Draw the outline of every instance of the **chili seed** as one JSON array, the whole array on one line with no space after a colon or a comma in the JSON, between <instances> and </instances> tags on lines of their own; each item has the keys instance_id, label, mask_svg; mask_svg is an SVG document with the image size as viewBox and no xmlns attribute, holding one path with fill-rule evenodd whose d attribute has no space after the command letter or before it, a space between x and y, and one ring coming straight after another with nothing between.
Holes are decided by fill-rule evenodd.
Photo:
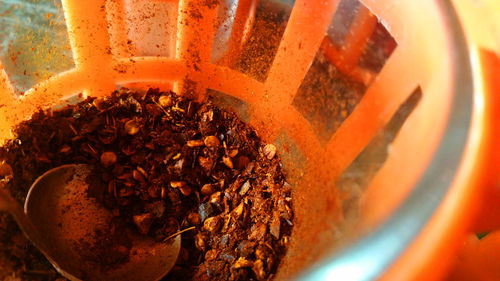
<instances>
[{"instance_id":1,"label":"chili seed","mask_svg":"<svg viewBox=\"0 0 500 281\"><path fill-rule=\"evenodd\" d=\"M64 145L60 148L59 152L64 154L69 152L71 151L71 147L68 145Z\"/></svg>"},{"instance_id":2,"label":"chili seed","mask_svg":"<svg viewBox=\"0 0 500 281\"><path fill-rule=\"evenodd\" d=\"M218 138L214 136L206 136L204 140L204 144L208 147L212 147L214 148L219 146L220 144L220 142Z\"/></svg>"},{"instance_id":3,"label":"chili seed","mask_svg":"<svg viewBox=\"0 0 500 281\"><path fill-rule=\"evenodd\" d=\"M145 178L143 174L137 170L134 170L133 173L133 178L138 181L140 182L144 182L145 180Z\"/></svg>"},{"instance_id":4,"label":"chili seed","mask_svg":"<svg viewBox=\"0 0 500 281\"><path fill-rule=\"evenodd\" d=\"M117 157L115 153L113 152L108 152L110 151L102 153L100 160L101 164L105 167L109 167L115 164L117 160Z\"/></svg>"},{"instance_id":5,"label":"chili seed","mask_svg":"<svg viewBox=\"0 0 500 281\"><path fill-rule=\"evenodd\" d=\"M192 190L190 186L183 186L179 188L179 189L184 196L189 196L191 194Z\"/></svg>"},{"instance_id":6,"label":"chili seed","mask_svg":"<svg viewBox=\"0 0 500 281\"><path fill-rule=\"evenodd\" d=\"M213 184L206 184L202 186L201 190L201 194L204 195L210 195L215 192L215 188L214 188Z\"/></svg>"},{"instance_id":7,"label":"chili seed","mask_svg":"<svg viewBox=\"0 0 500 281\"><path fill-rule=\"evenodd\" d=\"M243 196L248 192L251 186L250 182L247 180L242 186L239 192L240 195Z\"/></svg>"},{"instance_id":8,"label":"chili seed","mask_svg":"<svg viewBox=\"0 0 500 281\"><path fill-rule=\"evenodd\" d=\"M202 251L204 251L206 247L206 244L203 235L200 233L198 233L195 237L195 244L196 248Z\"/></svg>"},{"instance_id":9,"label":"chili seed","mask_svg":"<svg viewBox=\"0 0 500 281\"><path fill-rule=\"evenodd\" d=\"M184 181L171 181L170 184L173 188L177 188L184 187L187 183Z\"/></svg>"},{"instance_id":10,"label":"chili seed","mask_svg":"<svg viewBox=\"0 0 500 281\"><path fill-rule=\"evenodd\" d=\"M231 158L233 158L237 156L239 152L239 150L237 149L232 149L228 151L228 156Z\"/></svg>"},{"instance_id":11,"label":"chili seed","mask_svg":"<svg viewBox=\"0 0 500 281\"><path fill-rule=\"evenodd\" d=\"M133 220L134 224L135 224L140 232L140 233L145 234L147 234L148 233L150 228L153 221L153 215L148 213L144 214L138 215L133 216Z\"/></svg>"},{"instance_id":12,"label":"chili seed","mask_svg":"<svg viewBox=\"0 0 500 281\"><path fill-rule=\"evenodd\" d=\"M201 219L199 214L196 212L193 212L189 213L189 214L187 218L189 222L193 225L197 225L201 223Z\"/></svg>"},{"instance_id":13,"label":"chili seed","mask_svg":"<svg viewBox=\"0 0 500 281\"><path fill-rule=\"evenodd\" d=\"M275 215L274 215L269 227L269 231L274 238L275 240L279 239L280 235L280 221L279 216Z\"/></svg>"},{"instance_id":14,"label":"chili seed","mask_svg":"<svg viewBox=\"0 0 500 281\"><path fill-rule=\"evenodd\" d=\"M205 143L201 140L190 140L188 141L187 142L187 146L192 147L197 147L205 145L203 144Z\"/></svg>"},{"instance_id":15,"label":"chili seed","mask_svg":"<svg viewBox=\"0 0 500 281\"><path fill-rule=\"evenodd\" d=\"M253 265L252 270L255 274L258 280L265 280L267 276L267 275L264 269L264 263L263 261L259 259L260 260L256 260Z\"/></svg>"},{"instance_id":16,"label":"chili seed","mask_svg":"<svg viewBox=\"0 0 500 281\"><path fill-rule=\"evenodd\" d=\"M272 144L268 144L264 147L263 152L265 157L270 160L274 158L276 154L276 150L277 150L275 145Z\"/></svg>"},{"instance_id":17,"label":"chili seed","mask_svg":"<svg viewBox=\"0 0 500 281\"><path fill-rule=\"evenodd\" d=\"M217 216L218 217L211 217L207 218L204 222L203 228L209 232L215 232L219 230L221 226L221 218Z\"/></svg>"},{"instance_id":18,"label":"chili seed","mask_svg":"<svg viewBox=\"0 0 500 281\"><path fill-rule=\"evenodd\" d=\"M134 120L129 120L124 124L124 128L127 134L132 136L137 134L139 131L139 124Z\"/></svg>"},{"instance_id":19,"label":"chili seed","mask_svg":"<svg viewBox=\"0 0 500 281\"><path fill-rule=\"evenodd\" d=\"M262 240L266 234L267 233L267 229L266 225L260 222L258 222L258 223L251 227L251 234L249 235L249 239L252 240Z\"/></svg>"},{"instance_id":20,"label":"chili seed","mask_svg":"<svg viewBox=\"0 0 500 281\"><path fill-rule=\"evenodd\" d=\"M172 101L170 97L168 96L163 95L159 97L158 102L162 107L168 107L172 105Z\"/></svg>"},{"instance_id":21,"label":"chili seed","mask_svg":"<svg viewBox=\"0 0 500 281\"><path fill-rule=\"evenodd\" d=\"M12 175L13 173L13 171L10 165L4 162L0 164L0 177L7 177Z\"/></svg>"},{"instance_id":22,"label":"chili seed","mask_svg":"<svg viewBox=\"0 0 500 281\"><path fill-rule=\"evenodd\" d=\"M210 261L215 260L217 257L217 251L214 249L212 249L208 251L205 254L205 260Z\"/></svg>"},{"instance_id":23,"label":"chili seed","mask_svg":"<svg viewBox=\"0 0 500 281\"><path fill-rule=\"evenodd\" d=\"M233 214L234 213L236 218L238 218L243 214L244 208L244 202L242 202L233 210Z\"/></svg>"},{"instance_id":24,"label":"chili seed","mask_svg":"<svg viewBox=\"0 0 500 281\"><path fill-rule=\"evenodd\" d=\"M244 257L241 257L235 262L234 267L235 269L244 268L252 267L254 265L253 261L245 259Z\"/></svg>"},{"instance_id":25,"label":"chili seed","mask_svg":"<svg viewBox=\"0 0 500 281\"><path fill-rule=\"evenodd\" d=\"M162 187L161 190L161 196L160 194L161 199L165 200L166 199L168 198L168 195L165 187Z\"/></svg>"},{"instance_id":26,"label":"chili seed","mask_svg":"<svg viewBox=\"0 0 500 281\"><path fill-rule=\"evenodd\" d=\"M199 156L198 159L199 164L203 169L208 171L209 170L212 168L213 162L210 158L206 157Z\"/></svg>"},{"instance_id":27,"label":"chili seed","mask_svg":"<svg viewBox=\"0 0 500 281\"><path fill-rule=\"evenodd\" d=\"M234 167L232 162L230 158L225 156L222 159L224 164L228 167L228 168L233 169L233 167Z\"/></svg>"},{"instance_id":28,"label":"chili seed","mask_svg":"<svg viewBox=\"0 0 500 281\"><path fill-rule=\"evenodd\" d=\"M213 193L210 197L209 203L210 202L216 204L220 202L221 200L221 192L220 191Z\"/></svg>"},{"instance_id":29,"label":"chili seed","mask_svg":"<svg viewBox=\"0 0 500 281\"><path fill-rule=\"evenodd\" d=\"M146 172L142 167L138 166L137 165L137 169L136 167L137 171L138 171L143 175L146 177L148 176Z\"/></svg>"}]
</instances>

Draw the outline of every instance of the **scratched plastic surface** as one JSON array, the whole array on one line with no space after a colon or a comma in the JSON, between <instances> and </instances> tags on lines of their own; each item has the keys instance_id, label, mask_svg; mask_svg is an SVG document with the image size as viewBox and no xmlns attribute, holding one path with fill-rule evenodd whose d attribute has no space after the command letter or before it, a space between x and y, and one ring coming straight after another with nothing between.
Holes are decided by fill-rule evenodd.
<instances>
[{"instance_id":1,"label":"scratched plastic surface","mask_svg":"<svg viewBox=\"0 0 500 281\"><path fill-rule=\"evenodd\" d=\"M62 8L57 1L49 0L0 0L0 58L10 76L11 80L17 89L17 93L24 92L37 83L57 73L70 69L73 65L72 55L67 37Z\"/></svg>"}]
</instances>

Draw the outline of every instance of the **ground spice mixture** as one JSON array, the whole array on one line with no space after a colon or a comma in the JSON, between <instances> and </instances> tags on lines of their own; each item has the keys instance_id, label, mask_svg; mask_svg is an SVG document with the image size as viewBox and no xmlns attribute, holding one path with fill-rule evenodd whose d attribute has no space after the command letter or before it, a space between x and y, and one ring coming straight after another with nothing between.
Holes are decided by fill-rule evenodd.
<instances>
[{"instance_id":1,"label":"ground spice mixture","mask_svg":"<svg viewBox=\"0 0 500 281\"><path fill-rule=\"evenodd\" d=\"M291 189L283 174L275 145L263 143L252 128L240 121L235 114L221 109L209 102L199 103L179 97L173 93L154 90L135 92L126 90L114 93L108 98L89 98L78 104L51 111L39 111L28 121L22 123L15 130L16 137L0 149L0 157L5 162L0 167L0 175L16 199L23 203L29 187L36 178L51 168L70 163L86 163L92 166L88 196L96 199L116 216L118 223L109 226L114 231L103 236L112 237L103 241L93 258L102 259L102 263L111 266L126 260L127 248L112 252L120 229L127 226L161 241L180 230L188 230L182 234L182 247L177 263L165 280L264 280L272 278L286 250L292 228ZM34 280L52 280L60 278L44 259L24 238L9 216L0 215L0 266L11 269L13 273L3 272L0 276Z\"/></svg>"}]
</instances>

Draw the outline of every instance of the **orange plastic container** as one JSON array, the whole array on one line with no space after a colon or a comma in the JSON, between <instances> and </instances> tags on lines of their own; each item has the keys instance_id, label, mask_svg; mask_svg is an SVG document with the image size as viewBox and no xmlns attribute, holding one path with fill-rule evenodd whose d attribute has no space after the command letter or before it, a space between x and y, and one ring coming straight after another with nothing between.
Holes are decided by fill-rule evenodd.
<instances>
[{"instance_id":1,"label":"orange plastic container","mask_svg":"<svg viewBox=\"0 0 500 281\"><path fill-rule=\"evenodd\" d=\"M349 0L294 1L252 0L227 1L61 0L62 7L75 67L41 80L19 96L8 75L17 67L9 61L10 68L0 65L0 138L12 138L11 129L41 107L52 107L81 92L85 96L104 96L120 86L139 88L159 87L198 99L213 99L223 106L231 107L244 119L250 122L264 139L278 145L288 176L294 188L295 223L288 252L277 273L278 280L296 277L311 280L367 280L381 277L388 280L429 280L442 278L451 265L455 254L478 213L483 193L478 188L498 175L491 154L495 138L493 122L499 116L492 106L500 104L484 82L480 64L487 59L465 39L453 5L447 1Z\"/></svg>"}]
</instances>

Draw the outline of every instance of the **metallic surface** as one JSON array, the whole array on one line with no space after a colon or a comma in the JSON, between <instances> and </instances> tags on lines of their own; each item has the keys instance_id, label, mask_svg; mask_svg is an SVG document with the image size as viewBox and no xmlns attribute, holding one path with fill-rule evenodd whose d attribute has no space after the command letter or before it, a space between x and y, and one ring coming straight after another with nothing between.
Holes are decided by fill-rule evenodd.
<instances>
[{"instance_id":1,"label":"metallic surface","mask_svg":"<svg viewBox=\"0 0 500 281\"><path fill-rule=\"evenodd\" d=\"M88 261L85 253L92 250L97 239L102 239L98 233L99 229L109 227L109 221L113 216L110 211L106 210L93 199L88 197L86 190L88 186L85 180L90 171L87 165L83 164L76 165L64 165L50 170L37 179L31 187L25 202L25 212L41 234L51 252L50 259L56 262L55 266L62 275L72 280L158 280L168 273L175 263L180 250L180 235L166 242L156 242L152 239L131 231L132 243L129 259L125 263L114 265L104 270L93 261Z\"/></svg>"}]
</instances>

